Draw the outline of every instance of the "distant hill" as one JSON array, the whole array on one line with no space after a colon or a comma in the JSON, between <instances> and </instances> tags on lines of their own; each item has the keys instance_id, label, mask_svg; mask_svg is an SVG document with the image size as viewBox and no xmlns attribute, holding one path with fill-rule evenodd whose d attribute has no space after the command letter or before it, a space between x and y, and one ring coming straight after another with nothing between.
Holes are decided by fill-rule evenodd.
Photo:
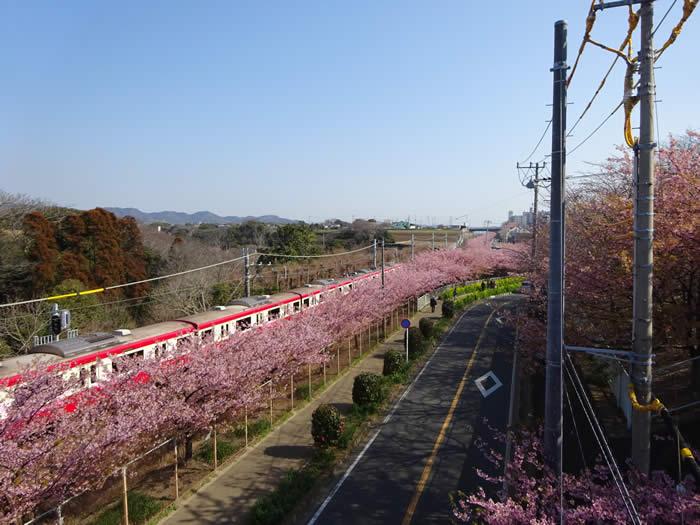
<instances>
[{"instance_id":1,"label":"distant hill","mask_svg":"<svg viewBox=\"0 0 700 525\"><path fill-rule=\"evenodd\" d=\"M248 221L255 221L274 224L284 224L295 223L297 221L273 215L253 216L220 216L214 213L207 211L201 211L190 214L176 211L144 212L135 208L106 207L104 208L119 217L130 216L134 217L137 221L147 224L155 222L164 222L170 224L196 224L200 223L223 224L239 224Z\"/></svg>"}]
</instances>

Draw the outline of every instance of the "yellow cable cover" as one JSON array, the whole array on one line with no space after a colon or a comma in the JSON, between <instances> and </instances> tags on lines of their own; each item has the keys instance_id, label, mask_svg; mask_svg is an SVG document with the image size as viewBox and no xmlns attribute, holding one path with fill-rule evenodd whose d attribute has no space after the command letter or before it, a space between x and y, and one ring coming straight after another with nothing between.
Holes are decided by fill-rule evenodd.
<instances>
[{"instance_id":1,"label":"yellow cable cover","mask_svg":"<svg viewBox=\"0 0 700 525\"><path fill-rule=\"evenodd\" d=\"M583 38L573 67L566 83L567 87L571 82L575 73L586 44L590 39L590 34L596 21L596 11L594 10L595 0L592 0L586 20L586 26Z\"/></svg>"},{"instance_id":2,"label":"yellow cable cover","mask_svg":"<svg viewBox=\"0 0 700 525\"><path fill-rule=\"evenodd\" d=\"M637 400L636 394L631 384L629 390L629 397L631 401L633 409L642 412L657 412L664 408L664 406L658 398L654 398L649 404L640 404Z\"/></svg>"},{"instance_id":3,"label":"yellow cable cover","mask_svg":"<svg viewBox=\"0 0 700 525\"><path fill-rule=\"evenodd\" d=\"M672 45L680 34L685 23L691 15L698 4L700 0L684 0L683 15L680 20L672 30L670 36L657 53L656 60Z\"/></svg>"}]
</instances>

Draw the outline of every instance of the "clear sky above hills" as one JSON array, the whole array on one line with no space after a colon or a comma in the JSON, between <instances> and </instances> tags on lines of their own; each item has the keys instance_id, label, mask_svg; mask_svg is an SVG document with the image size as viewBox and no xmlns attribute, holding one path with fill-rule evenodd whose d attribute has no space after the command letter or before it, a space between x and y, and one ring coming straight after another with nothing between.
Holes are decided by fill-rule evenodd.
<instances>
[{"instance_id":1,"label":"clear sky above hills","mask_svg":"<svg viewBox=\"0 0 700 525\"><path fill-rule=\"evenodd\" d=\"M213 1L36 2L4 1L0 9L0 187L79 207L129 206L148 211L171 209L190 212L205 209L224 215L274 214L307 220L357 216L438 218L468 214L472 224L504 219L508 209L521 210L530 206L532 193L520 186L514 164L529 155L550 116L553 23L561 17L569 21L569 56L572 63L581 38L588 0L474 2L470 1L247 2ZM661 135L700 127L697 54L700 49L700 13L695 13L678 41L661 60L657 76ZM570 123L584 107L613 58L607 52L588 47L570 90ZM603 161L623 139L620 113L569 159L569 174L591 169L584 161ZM621 98L623 66L619 63L605 90L568 144L572 147L598 125ZM617 46L626 31L626 8L601 13L593 36ZM665 39L680 15L680 0L658 33L657 40ZM656 11L658 21L673 0L657 0ZM541 160L549 148L549 136L532 160Z\"/></svg>"}]
</instances>

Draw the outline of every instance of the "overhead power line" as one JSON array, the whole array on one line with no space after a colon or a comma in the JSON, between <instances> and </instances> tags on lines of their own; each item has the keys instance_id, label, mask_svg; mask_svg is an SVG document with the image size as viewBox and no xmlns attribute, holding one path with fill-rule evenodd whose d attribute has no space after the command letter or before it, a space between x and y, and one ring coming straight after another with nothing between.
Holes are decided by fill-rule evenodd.
<instances>
[{"instance_id":1,"label":"overhead power line","mask_svg":"<svg viewBox=\"0 0 700 525\"><path fill-rule=\"evenodd\" d=\"M527 158L520 162L524 164L529 161L538 149L545 137L547 133L551 126L551 120L549 120L545 128L537 143L531 152L527 157Z\"/></svg>"},{"instance_id":2,"label":"overhead power line","mask_svg":"<svg viewBox=\"0 0 700 525\"><path fill-rule=\"evenodd\" d=\"M64 294L56 295L35 299L0 304L0 308L30 304L75 297L90 295L107 291L129 287L152 282L171 278L209 269L239 261L246 258L242 256L237 258L219 262L196 268L186 270L162 276L159 276L141 280L83 291L77 291Z\"/></svg>"},{"instance_id":3,"label":"overhead power line","mask_svg":"<svg viewBox=\"0 0 700 525\"><path fill-rule=\"evenodd\" d=\"M291 255L281 254L262 252L256 252L250 255L255 255L272 257L289 258L298 258L302 259L321 258L336 257L350 254L362 251L369 249L373 247L373 245L369 245L364 247L349 251L338 253L329 254L313 255Z\"/></svg>"},{"instance_id":4,"label":"overhead power line","mask_svg":"<svg viewBox=\"0 0 700 525\"><path fill-rule=\"evenodd\" d=\"M641 522L633 501L604 433L586 393L582 382L570 356L566 354L566 358L564 369L577 397L592 431L613 479L621 496L622 500L631 522L635 524L640 524Z\"/></svg>"},{"instance_id":5,"label":"overhead power line","mask_svg":"<svg viewBox=\"0 0 700 525\"><path fill-rule=\"evenodd\" d=\"M569 157L577 150L582 146L600 130L617 111L624 106L624 100L619 103L603 121L587 136L580 142L566 153Z\"/></svg>"}]
</instances>

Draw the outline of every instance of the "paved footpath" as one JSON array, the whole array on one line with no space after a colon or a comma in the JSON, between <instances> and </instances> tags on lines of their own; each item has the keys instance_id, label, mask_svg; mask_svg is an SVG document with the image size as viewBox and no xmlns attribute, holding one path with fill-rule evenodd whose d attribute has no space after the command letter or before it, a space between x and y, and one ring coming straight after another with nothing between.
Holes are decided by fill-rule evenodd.
<instances>
[{"instance_id":1,"label":"paved footpath","mask_svg":"<svg viewBox=\"0 0 700 525\"><path fill-rule=\"evenodd\" d=\"M353 367L308 404L294 413L291 417L230 465L222 469L219 475L200 489L197 493L182 502L176 511L161 521L161 525L178 525L236 523L245 523L247 515L257 498L275 489L288 470L298 468L312 455L313 441L311 435L311 416L318 404L333 403L342 411L349 409L352 403L352 389L354 378L362 372L382 373L384 352L392 348L403 349L403 329L391 334L386 342L375 347L371 353ZM411 322L416 325L421 317L439 317L440 304L432 315L429 308L414 315Z\"/></svg>"},{"instance_id":2,"label":"paved footpath","mask_svg":"<svg viewBox=\"0 0 700 525\"><path fill-rule=\"evenodd\" d=\"M490 448L502 451L503 443L494 438L494 430L503 432L507 424L510 394L514 331L503 323L499 313L520 299L516 296L500 296L476 305L462 315L418 376L325 499L307 520L309 525L350 524L355 525L451 523L449 494L460 489L470 493L485 482L475 473L478 468L496 476L496 467L487 461L477 442L479 437Z\"/></svg>"}]
</instances>

